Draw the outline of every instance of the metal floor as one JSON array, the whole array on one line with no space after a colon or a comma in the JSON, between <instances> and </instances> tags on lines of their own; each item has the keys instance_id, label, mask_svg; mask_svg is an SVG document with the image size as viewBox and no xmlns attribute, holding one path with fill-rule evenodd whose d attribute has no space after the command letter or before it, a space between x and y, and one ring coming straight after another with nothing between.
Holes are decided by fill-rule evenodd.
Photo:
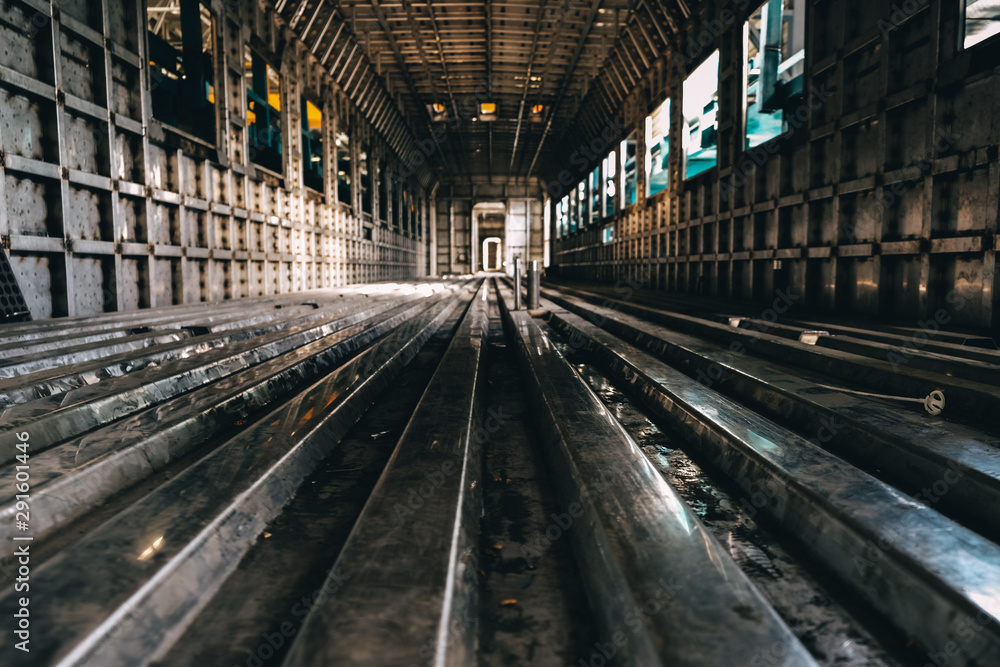
<instances>
[{"instance_id":1,"label":"metal floor","mask_svg":"<svg viewBox=\"0 0 1000 667\"><path fill-rule=\"evenodd\" d=\"M31 653L12 650L18 635L4 631L0 643L14 665L429 665L967 665L1000 665L1000 354L988 338L917 328L792 320L782 302L763 309L605 286L546 284L539 311L512 310L512 286L502 278L482 276L408 284L387 283L238 301L10 325L0 329L0 475L4 489L28 480L28 515L12 496L0 509L0 577L18 577L18 549L29 548ZM5 585L0 615L12 619L26 594ZM942 391L943 410L888 397L920 398ZM819 331L814 345L798 341L803 331Z\"/></svg>"}]
</instances>

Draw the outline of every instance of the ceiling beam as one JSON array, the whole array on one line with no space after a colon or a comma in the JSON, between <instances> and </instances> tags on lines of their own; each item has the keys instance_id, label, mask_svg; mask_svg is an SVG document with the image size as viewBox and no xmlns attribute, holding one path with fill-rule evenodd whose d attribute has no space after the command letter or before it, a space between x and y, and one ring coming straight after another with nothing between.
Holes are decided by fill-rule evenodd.
<instances>
[{"instance_id":1,"label":"ceiling beam","mask_svg":"<svg viewBox=\"0 0 1000 667\"><path fill-rule=\"evenodd\" d=\"M417 90L395 38L380 6L378 0L369 0L372 10L387 39L394 54L404 80L418 109L418 113L422 116L431 137L437 146L439 154L440 148L430 118L425 105ZM442 155L441 163L450 174L450 169L445 162Z\"/></svg>"},{"instance_id":2,"label":"ceiling beam","mask_svg":"<svg viewBox=\"0 0 1000 667\"><path fill-rule=\"evenodd\" d=\"M639 43L636 39L632 31L630 26L626 25L625 29L625 33L632 42L639 56L643 63L643 67L648 70L650 66L650 62L645 55Z\"/></svg>"},{"instance_id":3,"label":"ceiling beam","mask_svg":"<svg viewBox=\"0 0 1000 667\"><path fill-rule=\"evenodd\" d=\"M451 83L451 79L443 52L444 46L434 11L432 2L427 2L425 6L427 10L435 36L435 40L439 58L448 94L453 110L457 122L461 120L457 103L453 91ZM458 135L460 147L460 152L463 158L467 158L462 132L459 130ZM466 170L466 173L471 175L471 171Z\"/></svg>"},{"instance_id":4,"label":"ceiling beam","mask_svg":"<svg viewBox=\"0 0 1000 667\"><path fill-rule=\"evenodd\" d=\"M525 74L524 89L520 101L513 145L511 151L511 155L507 173L508 179L512 174L513 168L521 132L521 128L523 120L523 113L525 105L531 85L532 71L542 25L545 18L546 0L541 0L539 7L534 33Z\"/></svg>"},{"instance_id":5,"label":"ceiling beam","mask_svg":"<svg viewBox=\"0 0 1000 667\"><path fill-rule=\"evenodd\" d=\"M305 27L300 34L300 40L304 42L307 35L314 23L325 3L325 0L320 0L317 4L315 9L310 19ZM294 29L294 25L290 26Z\"/></svg>"},{"instance_id":6,"label":"ceiling beam","mask_svg":"<svg viewBox=\"0 0 1000 667\"><path fill-rule=\"evenodd\" d=\"M345 27L347 23L342 20L329 46L320 61L323 66L325 66Z\"/></svg>"},{"instance_id":7,"label":"ceiling beam","mask_svg":"<svg viewBox=\"0 0 1000 667\"><path fill-rule=\"evenodd\" d=\"M433 96L432 103L437 102L439 94L435 83L432 74L430 61L427 55L424 41L420 33L419 26L413 12L411 3L403 2L402 4L407 17L408 24L422 62L424 67L427 81ZM440 156L441 162L445 165L449 175L453 173L450 167L445 164L445 152L441 150L440 144L436 144ZM433 128L431 128L432 139L435 135ZM456 161L456 169L460 172L461 170Z\"/></svg>"},{"instance_id":8,"label":"ceiling beam","mask_svg":"<svg viewBox=\"0 0 1000 667\"><path fill-rule=\"evenodd\" d=\"M319 47L329 28L336 14L335 12L331 11L325 24L313 45L310 49L311 53L315 56Z\"/></svg>"},{"instance_id":9,"label":"ceiling beam","mask_svg":"<svg viewBox=\"0 0 1000 667\"><path fill-rule=\"evenodd\" d=\"M561 104L589 35L603 0L593 0L587 19L584 25L574 53L567 68L548 119L525 177L530 178L555 119L557 110Z\"/></svg>"}]
</instances>

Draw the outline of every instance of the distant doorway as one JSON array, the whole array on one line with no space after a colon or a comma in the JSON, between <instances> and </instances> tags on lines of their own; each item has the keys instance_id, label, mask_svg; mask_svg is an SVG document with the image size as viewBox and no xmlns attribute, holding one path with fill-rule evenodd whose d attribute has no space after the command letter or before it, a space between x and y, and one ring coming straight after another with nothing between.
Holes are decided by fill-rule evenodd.
<instances>
[{"instance_id":1,"label":"distant doorway","mask_svg":"<svg viewBox=\"0 0 1000 667\"><path fill-rule=\"evenodd\" d=\"M501 239L497 237L490 237L483 240L483 260L484 270L489 271L499 271L502 267Z\"/></svg>"},{"instance_id":2,"label":"distant doorway","mask_svg":"<svg viewBox=\"0 0 1000 667\"><path fill-rule=\"evenodd\" d=\"M507 216L506 203L501 201L477 202L473 207L472 212L473 221L470 248L476 270L493 271L504 271L505 254L509 254L508 241L506 237L506 222Z\"/></svg>"}]
</instances>

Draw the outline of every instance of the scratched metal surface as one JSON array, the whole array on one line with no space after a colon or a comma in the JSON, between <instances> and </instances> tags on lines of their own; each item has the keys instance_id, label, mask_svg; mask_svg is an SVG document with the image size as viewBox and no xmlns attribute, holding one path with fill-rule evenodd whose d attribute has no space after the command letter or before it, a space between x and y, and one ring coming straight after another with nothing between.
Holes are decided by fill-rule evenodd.
<instances>
[{"instance_id":1,"label":"scratched metal surface","mask_svg":"<svg viewBox=\"0 0 1000 667\"><path fill-rule=\"evenodd\" d=\"M597 360L641 397L645 406L688 437L711 463L738 484L749 497L761 496L760 509L768 513L807 550L904 631L932 651L953 642L963 647L954 664L974 665L1000 660L1000 595L1000 547L773 422L719 394L571 313L559 313L575 340L592 350ZM968 623L977 623L978 632L968 632ZM857 558L867 558L860 567Z\"/></svg>"},{"instance_id":2,"label":"scratched metal surface","mask_svg":"<svg viewBox=\"0 0 1000 667\"><path fill-rule=\"evenodd\" d=\"M571 348L557 331L550 329L550 336L584 380L632 436L649 459L767 599L820 665L866 665L870 667L898 667L920 659L920 655L904 646L906 639L898 636L889 624L874 618L842 595L842 587L813 564L802 560L791 541L757 520L764 518L754 508L741 506L739 486L725 484L685 451L688 447L683 438L668 428L661 429L653 418L589 361L586 354Z\"/></svg>"},{"instance_id":3,"label":"scratched metal surface","mask_svg":"<svg viewBox=\"0 0 1000 667\"><path fill-rule=\"evenodd\" d=\"M235 567L266 524L278 512L318 461L335 447L339 439L461 301L461 296L441 299L383 339L218 446L208 455L54 556L33 572L33 584L49 592L32 607L39 647L22 664L43 664L60 659L70 664L141 664L157 656ZM0 609L13 614L17 596L12 591L0 598ZM3 638L0 648L9 656L13 639ZM119 629L126 620L133 631L125 633Z\"/></svg>"},{"instance_id":4,"label":"scratched metal surface","mask_svg":"<svg viewBox=\"0 0 1000 667\"><path fill-rule=\"evenodd\" d=\"M651 665L690 665L723 664L737 656L770 656L776 665L815 665L813 658L690 509L649 462L643 453L594 395L525 311L510 312L508 325L525 373L529 375L529 392L536 404L548 461L564 508L579 502L584 512L571 533L589 597L603 637L614 641L624 664ZM781 656L771 654L773 646L782 646ZM511 291L501 291L509 308ZM636 614L650 602L644 619Z\"/></svg>"},{"instance_id":5,"label":"scratched metal surface","mask_svg":"<svg viewBox=\"0 0 1000 667\"><path fill-rule=\"evenodd\" d=\"M429 304L406 304L328 335L259 364L205 384L194 390L164 401L163 391L141 401L145 406L129 418L120 418L104 427L81 435L32 456L34 499L32 506L34 533L40 537L92 509L117 492L143 478L205 442L232 423L252 418L261 407L333 370L351 356L423 311ZM8 538L14 534L15 501L0 506L0 516L9 519L0 525L0 555L6 555L15 545ZM111 411L120 411L120 402L137 400L129 391L107 397ZM15 469L9 466L0 471L0 483L15 483ZM161 369L171 376L179 370L168 366ZM31 425L32 438L38 429Z\"/></svg>"},{"instance_id":6,"label":"scratched metal surface","mask_svg":"<svg viewBox=\"0 0 1000 667\"><path fill-rule=\"evenodd\" d=\"M908 409L903 405L838 391L825 384L834 381L795 367L736 351L729 347L650 323L633 316L595 306L577 299L559 297L558 303L681 370L687 375L784 424L865 470L944 510L951 517L969 527L985 530L995 539L1000 532L1000 439L994 433L924 414L922 408ZM961 476L962 484L950 484L946 494L925 493L936 481L945 479Z\"/></svg>"},{"instance_id":7,"label":"scratched metal surface","mask_svg":"<svg viewBox=\"0 0 1000 667\"><path fill-rule=\"evenodd\" d=\"M693 315L641 305L631 301L568 288L560 292L574 295L690 334L731 345L739 345L753 354L837 378L841 382L870 391L908 396L925 396L935 389L943 389L952 399L952 410L955 414L993 426L1000 424L1000 389L997 385L955 378L925 370L909 367L897 367L885 360L864 357L839 350L824 349L761 332L738 328ZM559 295L550 290L543 290L544 296L558 299Z\"/></svg>"},{"instance_id":8,"label":"scratched metal surface","mask_svg":"<svg viewBox=\"0 0 1000 667\"><path fill-rule=\"evenodd\" d=\"M439 664L469 665L476 656L476 626L460 621L475 616L477 604L477 548L482 504L481 445L476 426L481 417L483 347L487 330L486 309L487 285L479 288L438 368L336 562L327 585L338 590L313 607L283 664L289 667L349 664L364 664L372 667L414 664L433 652ZM392 609L392 619L386 623L386 609Z\"/></svg>"}]
</instances>

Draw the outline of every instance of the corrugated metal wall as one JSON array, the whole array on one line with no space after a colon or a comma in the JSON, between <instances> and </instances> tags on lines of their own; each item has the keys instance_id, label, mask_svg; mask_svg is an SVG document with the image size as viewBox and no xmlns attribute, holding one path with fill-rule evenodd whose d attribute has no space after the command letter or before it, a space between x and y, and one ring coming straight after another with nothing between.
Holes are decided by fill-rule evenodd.
<instances>
[{"instance_id":1,"label":"corrugated metal wall","mask_svg":"<svg viewBox=\"0 0 1000 667\"><path fill-rule=\"evenodd\" d=\"M1000 327L1000 275L997 271L997 235L1000 78L996 45L959 49L959 2L935 0L898 5L887 0L858 2L808 0L803 127L753 151L743 151L743 22L758 3L699 2L700 15L684 44L699 45L689 66L684 58L660 59L633 89L624 106L625 132L607 124L619 136L637 131L639 157L644 154L644 118L667 97L680 110L684 77L717 47L720 51L718 167L685 181L681 169L682 113L671 114L669 189L647 200L641 168L638 203L613 218L615 242L602 244L601 229L609 220L595 221L566 238L556 240L554 261L563 275L602 280L641 278L662 289L761 299L780 287L796 290L806 305L854 314L923 319L944 308L953 324ZM583 178L594 163L571 170L574 182ZM568 189L553 176L549 192ZM589 145L590 136L579 136L581 148ZM732 20L719 21L726 8Z\"/></svg>"},{"instance_id":2,"label":"corrugated metal wall","mask_svg":"<svg viewBox=\"0 0 1000 667\"><path fill-rule=\"evenodd\" d=\"M391 170L399 161L307 49L288 30L274 12L253 2L208 1L216 26L215 86L217 142L205 141L153 119L150 96L158 81L149 75L145 1L23 0L0 7L0 238L33 319L280 293L355 282L412 277L426 270L425 193L417 184L408 184L422 213L417 224L382 222L357 213L357 186L353 202L337 202L332 153L336 129L348 129L354 152L365 137L374 158L385 159ZM279 68L282 81L284 162L281 174L254 166L254 139L248 135L243 50L250 43ZM299 150L302 95L309 95L324 111L326 194L302 187L302 156Z\"/></svg>"}]
</instances>

